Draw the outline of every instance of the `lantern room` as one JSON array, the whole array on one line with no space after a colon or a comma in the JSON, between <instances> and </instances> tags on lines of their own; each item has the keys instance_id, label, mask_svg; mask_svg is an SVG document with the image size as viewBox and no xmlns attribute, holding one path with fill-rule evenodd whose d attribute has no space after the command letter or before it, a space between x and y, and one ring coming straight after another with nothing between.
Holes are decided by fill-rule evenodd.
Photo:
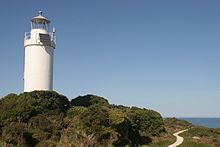
<instances>
[{"instance_id":1,"label":"lantern room","mask_svg":"<svg viewBox=\"0 0 220 147\"><path fill-rule=\"evenodd\" d=\"M42 15L42 11L39 11L39 15L35 17L34 16L31 20L31 29L43 29L47 31L48 33L49 31L49 27L50 21L46 18L43 16Z\"/></svg>"}]
</instances>

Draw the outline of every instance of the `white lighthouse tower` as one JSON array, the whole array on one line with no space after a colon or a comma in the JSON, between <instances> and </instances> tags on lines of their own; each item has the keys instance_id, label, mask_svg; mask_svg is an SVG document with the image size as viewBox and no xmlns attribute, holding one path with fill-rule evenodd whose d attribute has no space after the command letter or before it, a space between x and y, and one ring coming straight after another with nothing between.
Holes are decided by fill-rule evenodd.
<instances>
[{"instance_id":1,"label":"white lighthouse tower","mask_svg":"<svg viewBox=\"0 0 220 147\"><path fill-rule=\"evenodd\" d=\"M55 29L54 28L52 32L49 32L49 27L50 21L46 18L43 16L41 11L40 10L38 16L32 18L31 21L31 31L25 33L24 44L24 92L27 92L35 90L52 90L53 88L53 59L54 51L56 43L55 33Z\"/></svg>"}]
</instances>

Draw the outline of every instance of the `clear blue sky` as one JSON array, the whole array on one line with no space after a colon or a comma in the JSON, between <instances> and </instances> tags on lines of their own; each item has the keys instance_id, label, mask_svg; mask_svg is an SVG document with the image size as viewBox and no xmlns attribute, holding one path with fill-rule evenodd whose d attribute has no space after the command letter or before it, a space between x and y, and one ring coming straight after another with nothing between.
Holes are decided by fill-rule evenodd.
<instances>
[{"instance_id":1,"label":"clear blue sky","mask_svg":"<svg viewBox=\"0 0 220 147\"><path fill-rule=\"evenodd\" d=\"M73 0L59 1L51 0L44 1L6 0L0 2L0 52L0 98L12 92L19 93L23 92L23 42L24 32L30 31L29 21L31 17L37 15L38 10L42 10L44 15L51 20L53 25L57 28L57 47L55 51L54 74L54 90L65 95L70 99L74 98L79 95L92 94L103 96L108 99L110 103L150 108L158 111L164 116L174 116L181 117L186 116L209 117L220 117L220 4L220 0L109 0Z\"/></svg>"}]
</instances>

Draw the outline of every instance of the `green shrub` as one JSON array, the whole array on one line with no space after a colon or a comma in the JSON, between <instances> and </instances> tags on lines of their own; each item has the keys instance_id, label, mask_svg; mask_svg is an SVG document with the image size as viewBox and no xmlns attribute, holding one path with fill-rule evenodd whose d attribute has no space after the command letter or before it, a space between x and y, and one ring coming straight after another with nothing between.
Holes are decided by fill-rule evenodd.
<instances>
[{"instance_id":1,"label":"green shrub","mask_svg":"<svg viewBox=\"0 0 220 147\"><path fill-rule=\"evenodd\" d=\"M70 108L67 113L67 116L70 117L81 116L86 110L87 112L87 108L82 106L78 106L76 107Z\"/></svg>"},{"instance_id":2,"label":"green shrub","mask_svg":"<svg viewBox=\"0 0 220 147\"><path fill-rule=\"evenodd\" d=\"M33 135L29 133L27 127L27 125L22 123L13 123L15 122L11 123L8 127L3 128L3 131L2 136L3 140L7 145L11 145L26 146L34 146L37 142L38 144L38 140L37 140L31 136Z\"/></svg>"},{"instance_id":3,"label":"green shrub","mask_svg":"<svg viewBox=\"0 0 220 147\"><path fill-rule=\"evenodd\" d=\"M43 115L37 115L39 116L32 117L29 122L29 126L34 129L38 129L46 132L52 132L53 127L52 122L48 119L49 118Z\"/></svg>"},{"instance_id":4,"label":"green shrub","mask_svg":"<svg viewBox=\"0 0 220 147\"><path fill-rule=\"evenodd\" d=\"M45 141L42 141L37 144L36 143L36 147L56 147L56 143L52 141L48 140L43 140Z\"/></svg>"},{"instance_id":5,"label":"green shrub","mask_svg":"<svg viewBox=\"0 0 220 147\"><path fill-rule=\"evenodd\" d=\"M141 135L148 136L152 136L158 135L162 132L166 132L165 131L163 120L161 116L158 112L151 110L144 109L133 107L128 111L128 117L131 122L133 128L138 130Z\"/></svg>"},{"instance_id":6,"label":"green shrub","mask_svg":"<svg viewBox=\"0 0 220 147\"><path fill-rule=\"evenodd\" d=\"M52 134L50 132L46 132L42 130L36 129L32 129L30 132L32 133L32 137L35 138L40 141L46 140L50 138Z\"/></svg>"},{"instance_id":7,"label":"green shrub","mask_svg":"<svg viewBox=\"0 0 220 147\"><path fill-rule=\"evenodd\" d=\"M0 138L9 145L26 146L47 146L64 145L68 144L74 146L80 146L84 145L89 146L113 146L111 145L120 146L127 145L134 146L148 144L151 142L151 136L158 135L164 131L164 127L163 120L159 113L151 110L143 109L134 107L130 108L125 106L109 105L108 101L102 97L91 95L81 96L74 99L70 103L66 97L55 92L51 91L35 91L31 92L26 92L19 95L13 94L9 94L0 100Z\"/></svg>"},{"instance_id":8,"label":"green shrub","mask_svg":"<svg viewBox=\"0 0 220 147\"><path fill-rule=\"evenodd\" d=\"M122 123L124 120L125 122L125 120L127 116L127 114L119 109L110 109L109 112L109 118L110 122L112 125L116 125Z\"/></svg>"},{"instance_id":9,"label":"green shrub","mask_svg":"<svg viewBox=\"0 0 220 147\"><path fill-rule=\"evenodd\" d=\"M89 106L97 104L103 106L108 106L109 104L107 100L102 97L97 96L93 95L87 95L85 96L80 96L76 98L71 100L71 104L74 106L80 106L89 107Z\"/></svg>"},{"instance_id":10,"label":"green shrub","mask_svg":"<svg viewBox=\"0 0 220 147\"><path fill-rule=\"evenodd\" d=\"M201 127L193 127L195 128L191 128L188 132L189 133L193 136L206 137L210 137L216 138L220 137L218 136L220 132L218 130L209 128Z\"/></svg>"},{"instance_id":11,"label":"green shrub","mask_svg":"<svg viewBox=\"0 0 220 147\"><path fill-rule=\"evenodd\" d=\"M21 95L10 94L0 100L0 126L8 123L14 121L25 122L32 117L38 115L36 114L41 114L56 115L60 113L66 113L70 105L69 101L68 100L65 96L59 95L58 93L51 91L32 91L34 92L25 93L19 94Z\"/></svg>"},{"instance_id":12,"label":"green shrub","mask_svg":"<svg viewBox=\"0 0 220 147\"><path fill-rule=\"evenodd\" d=\"M109 121L108 110L105 108L101 106L97 105L92 105L94 106L90 106L87 111L80 116L83 124L84 124L86 128L88 133L99 132L103 130L103 128L108 127L109 125Z\"/></svg>"},{"instance_id":13,"label":"green shrub","mask_svg":"<svg viewBox=\"0 0 220 147\"><path fill-rule=\"evenodd\" d=\"M168 126L182 126L188 128L186 127L191 127L192 125L192 124L184 120L177 119L173 117L174 118L166 118L164 119L164 123Z\"/></svg>"}]
</instances>

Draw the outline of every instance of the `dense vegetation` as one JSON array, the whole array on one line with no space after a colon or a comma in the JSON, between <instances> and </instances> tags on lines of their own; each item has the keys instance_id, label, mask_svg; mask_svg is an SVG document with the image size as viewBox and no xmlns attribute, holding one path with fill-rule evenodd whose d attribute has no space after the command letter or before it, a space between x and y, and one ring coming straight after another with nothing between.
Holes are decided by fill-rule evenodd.
<instances>
[{"instance_id":1,"label":"dense vegetation","mask_svg":"<svg viewBox=\"0 0 220 147\"><path fill-rule=\"evenodd\" d=\"M188 129L192 127L193 125L190 123L184 120L182 120L174 118L166 118L165 120L164 118L164 123L167 128L165 129L170 130L172 131L170 132L173 132L184 129Z\"/></svg>"},{"instance_id":2,"label":"dense vegetation","mask_svg":"<svg viewBox=\"0 0 220 147\"><path fill-rule=\"evenodd\" d=\"M80 96L70 101L64 96L52 91L33 91L35 92L23 93L19 95L14 94L10 94L4 97L0 101L0 145L9 146L17 145L18 146L62 146L66 145L73 146L98 146L96 145L110 146L114 145L119 146L127 145L134 146L147 144L151 143L152 137L158 136L165 131L163 120L160 115L160 114L152 110L144 109L133 107L132 108L123 106L111 105L104 98L92 95Z\"/></svg>"},{"instance_id":3,"label":"dense vegetation","mask_svg":"<svg viewBox=\"0 0 220 147\"><path fill-rule=\"evenodd\" d=\"M198 126L194 126L188 131L183 133L183 135L185 139L185 141L182 146L183 147L188 145L190 147L194 144L196 144L198 146L211 147L219 147L220 145L220 129L206 128L207 127ZM193 139L194 138L196 139ZM189 145L190 144L192 145Z\"/></svg>"},{"instance_id":4,"label":"dense vegetation","mask_svg":"<svg viewBox=\"0 0 220 147\"><path fill-rule=\"evenodd\" d=\"M179 146L182 147L219 147L220 145L220 129L208 128L200 126L196 126L184 120L180 120L175 118L168 118L164 119L165 129L166 127L166 133L162 136L159 137L155 143L155 138L154 141L150 146L151 147L162 147L167 146L175 142L176 138L173 138L172 140L173 135L172 134L178 131L187 129L189 130L185 132L180 134L180 136L184 137L184 142Z\"/></svg>"}]
</instances>

